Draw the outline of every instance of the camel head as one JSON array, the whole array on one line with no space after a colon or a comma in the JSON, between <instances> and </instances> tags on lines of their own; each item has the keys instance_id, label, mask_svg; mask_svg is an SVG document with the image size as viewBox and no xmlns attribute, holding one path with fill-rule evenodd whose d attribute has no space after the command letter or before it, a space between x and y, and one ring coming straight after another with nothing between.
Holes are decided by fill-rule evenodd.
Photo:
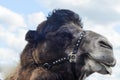
<instances>
[{"instance_id":1,"label":"camel head","mask_svg":"<svg viewBox=\"0 0 120 80\"><path fill-rule=\"evenodd\" d=\"M69 60L65 62L60 62L62 63L53 66L48 70L52 72L61 74L62 77L63 75L63 79L67 80L67 78L64 78L70 76L64 76L63 73L66 72L71 73L71 74L74 78L74 75L78 78L77 79L78 80L84 80L86 77L95 72L97 72L101 74L111 74L112 71L111 68L112 67L116 64L116 61L113 54L113 47L111 43L107 40L107 38L102 35L99 34L92 31L86 30L85 30L82 28L83 26L79 17L78 14L75 13L69 10L59 9L61 10L55 10L46 18L48 19L38 26L36 31L29 31L26 35L26 39L28 42L29 43L35 46L35 49L33 54L35 62L37 63L54 62L54 60L58 60L63 57L69 56L70 54L74 52L75 49L74 49L77 44L76 43L78 40L79 39L81 40L78 47L77 48L75 59L76 60L74 66L74 73L73 72L71 69L71 64ZM81 38L81 34L83 34L82 40ZM76 80L76 79L69 79L70 80ZM84 31L84 35L83 33Z\"/></svg>"}]
</instances>

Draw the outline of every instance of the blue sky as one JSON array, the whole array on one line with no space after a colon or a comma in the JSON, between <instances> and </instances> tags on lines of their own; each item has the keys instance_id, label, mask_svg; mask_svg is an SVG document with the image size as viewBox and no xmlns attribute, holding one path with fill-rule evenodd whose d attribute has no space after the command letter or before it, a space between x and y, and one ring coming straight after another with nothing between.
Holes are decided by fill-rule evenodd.
<instances>
[{"instance_id":1,"label":"blue sky","mask_svg":"<svg viewBox=\"0 0 120 80\"><path fill-rule=\"evenodd\" d=\"M13 11L21 14L27 14L35 12L43 11L46 12L43 7L39 4L37 0L0 0L0 3L1 5L6 7L7 8L8 8Z\"/></svg>"},{"instance_id":2,"label":"blue sky","mask_svg":"<svg viewBox=\"0 0 120 80\"><path fill-rule=\"evenodd\" d=\"M84 25L84 29L86 29L94 31L107 37L113 45L114 46L114 50L115 56L117 60L117 64L113 69L113 73L110 77L110 75L103 75L96 73L87 78L87 80L119 80L120 78L120 71L118 70L120 67L120 62L119 58L120 54L120 0L0 0L0 46L0 77L1 79L10 72L10 70L14 68L19 62L19 57L26 43L26 42L24 39L25 33L30 29L35 29L37 25L47 18L46 17L50 11L51 12L54 9L59 9L63 8L72 10L79 14L82 19L82 21ZM8 65L9 67L9 68L7 67Z\"/></svg>"}]
</instances>

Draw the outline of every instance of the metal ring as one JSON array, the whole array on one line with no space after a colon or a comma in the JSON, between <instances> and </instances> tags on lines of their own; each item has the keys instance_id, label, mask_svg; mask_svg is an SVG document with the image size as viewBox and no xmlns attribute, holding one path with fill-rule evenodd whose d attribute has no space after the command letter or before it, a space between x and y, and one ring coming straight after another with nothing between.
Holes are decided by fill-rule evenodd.
<instances>
[{"instance_id":1,"label":"metal ring","mask_svg":"<svg viewBox=\"0 0 120 80\"><path fill-rule=\"evenodd\" d=\"M51 65L48 63L44 63L43 66L44 68L49 69L51 68Z\"/></svg>"}]
</instances>

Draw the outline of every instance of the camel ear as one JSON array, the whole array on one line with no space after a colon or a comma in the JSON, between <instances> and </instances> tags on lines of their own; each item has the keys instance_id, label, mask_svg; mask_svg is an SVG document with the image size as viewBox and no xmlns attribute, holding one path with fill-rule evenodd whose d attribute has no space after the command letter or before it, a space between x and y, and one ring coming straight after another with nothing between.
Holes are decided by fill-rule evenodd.
<instances>
[{"instance_id":1,"label":"camel ear","mask_svg":"<svg viewBox=\"0 0 120 80\"><path fill-rule=\"evenodd\" d=\"M31 43L37 43L39 39L39 33L38 32L33 30L30 30L26 33L25 40Z\"/></svg>"}]
</instances>

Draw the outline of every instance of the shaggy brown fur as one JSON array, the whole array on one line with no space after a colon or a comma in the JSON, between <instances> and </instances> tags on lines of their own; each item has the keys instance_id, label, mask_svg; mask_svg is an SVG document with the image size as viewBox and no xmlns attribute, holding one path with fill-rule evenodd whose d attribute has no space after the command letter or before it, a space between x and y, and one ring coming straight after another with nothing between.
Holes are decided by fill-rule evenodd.
<instances>
[{"instance_id":1,"label":"shaggy brown fur","mask_svg":"<svg viewBox=\"0 0 120 80\"><path fill-rule=\"evenodd\" d=\"M34 64L38 63L42 63L59 58L67 55L64 53L63 45L59 46L51 45L48 46L51 47L55 48L56 49L47 48L46 50L46 40L42 40L42 41L36 44L32 43L28 43L24 49L21 55L20 61L21 60L20 66L22 66L19 69L17 79L12 79L15 77L11 77L11 79L9 80L64 80L74 80L74 79L73 75L71 71L70 64L69 62L65 62L65 63L58 65L60 66L55 66L50 70L45 69L42 67L38 67ZM73 22L77 24L77 25L81 25L80 23L79 16L73 12L68 10L56 10L55 12L54 10L50 17L49 15L47 22L46 20L37 27L37 33L38 31L41 35L40 37L42 36L48 38L50 38L50 36L46 37L47 33L51 31L49 30L53 31L57 30L60 26L65 24L66 23ZM62 14L57 14L60 13ZM49 28L50 26L51 28ZM57 22L54 22L55 21ZM56 47L53 47L54 46Z\"/></svg>"}]
</instances>

